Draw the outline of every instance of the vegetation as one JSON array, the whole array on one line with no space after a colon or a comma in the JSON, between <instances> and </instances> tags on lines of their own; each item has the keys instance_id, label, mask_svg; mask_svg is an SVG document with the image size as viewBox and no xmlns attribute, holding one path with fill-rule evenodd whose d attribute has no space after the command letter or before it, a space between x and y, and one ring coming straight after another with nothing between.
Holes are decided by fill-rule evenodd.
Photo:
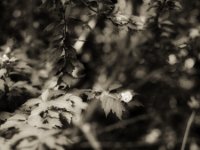
<instances>
[{"instance_id":1,"label":"vegetation","mask_svg":"<svg viewBox=\"0 0 200 150\"><path fill-rule=\"evenodd\" d=\"M135 1L129 0L0 0L0 7L0 101L0 149L5 150L9 149L18 150L28 149L33 150L92 149L99 150L103 149L174 150L196 150L200 149L199 131L200 127L199 114L200 68L200 1L174 0L139 0Z\"/></svg>"}]
</instances>

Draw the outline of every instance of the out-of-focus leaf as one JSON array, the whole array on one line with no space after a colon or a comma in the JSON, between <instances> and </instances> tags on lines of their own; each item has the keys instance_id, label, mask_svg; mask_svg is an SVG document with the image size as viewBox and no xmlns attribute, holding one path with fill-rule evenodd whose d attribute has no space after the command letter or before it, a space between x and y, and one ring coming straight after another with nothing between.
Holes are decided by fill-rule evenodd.
<instances>
[{"instance_id":1,"label":"out-of-focus leaf","mask_svg":"<svg viewBox=\"0 0 200 150\"><path fill-rule=\"evenodd\" d=\"M2 112L0 113L0 117L2 120L6 120L12 116L13 116L13 113L6 112Z\"/></svg>"},{"instance_id":2,"label":"out-of-focus leaf","mask_svg":"<svg viewBox=\"0 0 200 150\"><path fill-rule=\"evenodd\" d=\"M32 126L41 127L49 129L57 127L63 127L62 123L60 119L60 115L66 119L68 123L71 123L72 118L76 119L77 117L81 115L82 110L86 109L87 105L87 104L83 102L81 98L72 94L59 95L55 97L55 95L51 90L51 95L49 98L49 93L50 91L46 90L48 91L43 92L41 98L28 100L22 107L21 109L30 112L30 116L28 118L28 123Z\"/></svg>"},{"instance_id":3,"label":"out-of-focus leaf","mask_svg":"<svg viewBox=\"0 0 200 150\"><path fill-rule=\"evenodd\" d=\"M74 85L78 82L78 79L73 77L74 76L68 75L70 74L66 74L61 77L61 78L64 83L69 87L73 86Z\"/></svg>"},{"instance_id":4,"label":"out-of-focus leaf","mask_svg":"<svg viewBox=\"0 0 200 150\"><path fill-rule=\"evenodd\" d=\"M10 146L7 144L6 143L5 138L1 138L0 136L0 149L2 150L6 150L10 149Z\"/></svg>"},{"instance_id":5,"label":"out-of-focus leaf","mask_svg":"<svg viewBox=\"0 0 200 150\"><path fill-rule=\"evenodd\" d=\"M5 91L5 81L1 79L0 80L0 89L1 91Z\"/></svg>"},{"instance_id":6,"label":"out-of-focus leaf","mask_svg":"<svg viewBox=\"0 0 200 150\"><path fill-rule=\"evenodd\" d=\"M55 28L56 24L54 23L52 23L47 26L46 27L44 30L44 31L48 32L53 30Z\"/></svg>"},{"instance_id":7,"label":"out-of-focus leaf","mask_svg":"<svg viewBox=\"0 0 200 150\"><path fill-rule=\"evenodd\" d=\"M19 81L15 83L11 86L13 87L9 87L12 89L17 88L25 89L30 93L35 96L39 93L38 89L35 88L25 81Z\"/></svg>"},{"instance_id":8,"label":"out-of-focus leaf","mask_svg":"<svg viewBox=\"0 0 200 150\"><path fill-rule=\"evenodd\" d=\"M129 26L130 29L139 30L143 30L145 28L146 18L143 16L136 16L132 15L130 18L130 22L128 26Z\"/></svg>"},{"instance_id":9,"label":"out-of-focus leaf","mask_svg":"<svg viewBox=\"0 0 200 150\"><path fill-rule=\"evenodd\" d=\"M111 20L114 24L122 26L128 24L130 20L129 16L118 13L110 17Z\"/></svg>"},{"instance_id":10,"label":"out-of-focus leaf","mask_svg":"<svg viewBox=\"0 0 200 150\"><path fill-rule=\"evenodd\" d=\"M30 111L34 108L38 106L41 101L42 100L38 98L34 98L32 99L26 100L28 101L24 104L23 104L21 108L27 111Z\"/></svg>"},{"instance_id":11,"label":"out-of-focus leaf","mask_svg":"<svg viewBox=\"0 0 200 150\"><path fill-rule=\"evenodd\" d=\"M111 92L111 91L116 90L122 87L122 85L120 84L115 83L117 84L112 84L109 88L108 90Z\"/></svg>"},{"instance_id":12,"label":"out-of-focus leaf","mask_svg":"<svg viewBox=\"0 0 200 150\"><path fill-rule=\"evenodd\" d=\"M193 109L198 109L200 107L200 103L199 102L195 97L191 97L190 101L188 103L189 107Z\"/></svg>"},{"instance_id":13,"label":"out-of-focus leaf","mask_svg":"<svg viewBox=\"0 0 200 150\"><path fill-rule=\"evenodd\" d=\"M29 150L42 149L46 149L44 148L48 147L48 149L55 149L64 150L64 146L66 146L72 143L72 141L71 140L67 138L67 136L58 131L54 130L48 131L50 130L46 130L40 129L26 125L27 126L21 127L19 129L19 133L14 136L7 144L8 144L14 149L18 150L23 149L27 149L27 146Z\"/></svg>"},{"instance_id":14,"label":"out-of-focus leaf","mask_svg":"<svg viewBox=\"0 0 200 150\"><path fill-rule=\"evenodd\" d=\"M7 119L5 123L1 125L1 129L5 129L11 127L15 127L19 126L23 124L25 124L25 123L27 116L24 114L16 113L18 114L15 114L11 117Z\"/></svg>"},{"instance_id":15,"label":"out-of-focus leaf","mask_svg":"<svg viewBox=\"0 0 200 150\"><path fill-rule=\"evenodd\" d=\"M5 75L7 72L7 70L3 68L1 69L0 70L0 78L4 76L5 76Z\"/></svg>"}]
</instances>

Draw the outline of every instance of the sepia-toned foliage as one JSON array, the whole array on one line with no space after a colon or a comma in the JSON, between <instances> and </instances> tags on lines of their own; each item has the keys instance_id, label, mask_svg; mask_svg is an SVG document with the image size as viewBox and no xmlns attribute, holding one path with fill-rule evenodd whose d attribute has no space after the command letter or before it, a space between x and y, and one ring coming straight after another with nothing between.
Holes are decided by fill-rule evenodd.
<instances>
[{"instance_id":1,"label":"sepia-toned foliage","mask_svg":"<svg viewBox=\"0 0 200 150\"><path fill-rule=\"evenodd\" d=\"M127 0L22 0L1 0L0 5L0 109L0 149L30 149L34 150L63 149L136 149L140 150L149 149L175 150L180 149L196 150L200 148L200 144L198 132L200 128L199 106L200 44L200 2L183 0L141 0L135 1Z\"/></svg>"}]
</instances>

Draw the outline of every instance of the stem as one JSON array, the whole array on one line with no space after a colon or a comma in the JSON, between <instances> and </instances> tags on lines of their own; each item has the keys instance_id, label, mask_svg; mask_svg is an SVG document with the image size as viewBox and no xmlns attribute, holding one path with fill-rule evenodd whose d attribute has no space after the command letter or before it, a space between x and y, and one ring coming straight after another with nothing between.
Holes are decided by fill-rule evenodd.
<instances>
[{"instance_id":1,"label":"stem","mask_svg":"<svg viewBox=\"0 0 200 150\"><path fill-rule=\"evenodd\" d=\"M101 146L99 142L95 136L92 132L91 129L91 125L87 123L83 124L80 128L81 130L84 134L86 138L90 144L93 149L96 150L101 150Z\"/></svg>"},{"instance_id":2,"label":"stem","mask_svg":"<svg viewBox=\"0 0 200 150\"><path fill-rule=\"evenodd\" d=\"M147 114L149 115L144 114L146 115L143 115L133 118L126 120L121 121L114 124L112 124L106 127L101 130L99 130L98 129L97 134L100 134L113 131L114 130L121 128L125 128L127 126L131 124L137 123L137 122L146 120L152 117L152 114Z\"/></svg>"},{"instance_id":3,"label":"stem","mask_svg":"<svg viewBox=\"0 0 200 150\"><path fill-rule=\"evenodd\" d=\"M184 134L183 141L181 146L181 150L185 150L185 148L189 134L190 129L193 121L195 117L196 113L197 112L193 111L192 112L188 120L185 132Z\"/></svg>"}]
</instances>

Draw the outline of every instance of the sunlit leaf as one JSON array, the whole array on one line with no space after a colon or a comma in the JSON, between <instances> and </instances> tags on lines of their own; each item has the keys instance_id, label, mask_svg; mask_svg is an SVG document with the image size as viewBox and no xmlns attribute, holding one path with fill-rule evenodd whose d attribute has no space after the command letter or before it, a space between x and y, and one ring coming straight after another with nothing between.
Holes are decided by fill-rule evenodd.
<instances>
[{"instance_id":1,"label":"sunlit leaf","mask_svg":"<svg viewBox=\"0 0 200 150\"><path fill-rule=\"evenodd\" d=\"M103 92L100 97L101 103L105 113L107 115L111 112L115 113L118 118L121 119L122 117L123 111L125 111L125 109L123 105L119 99L119 96L117 95L111 95L111 94L107 92Z\"/></svg>"},{"instance_id":2,"label":"sunlit leaf","mask_svg":"<svg viewBox=\"0 0 200 150\"><path fill-rule=\"evenodd\" d=\"M67 138L67 136L58 131L54 130L48 131L50 130L45 130L36 128L29 126L19 127L19 133L14 136L8 143L12 148L17 150L26 149L32 150L39 149L44 149L48 147L50 149L55 149L64 150L64 146L66 146L72 143L72 141L71 140Z\"/></svg>"}]
</instances>

